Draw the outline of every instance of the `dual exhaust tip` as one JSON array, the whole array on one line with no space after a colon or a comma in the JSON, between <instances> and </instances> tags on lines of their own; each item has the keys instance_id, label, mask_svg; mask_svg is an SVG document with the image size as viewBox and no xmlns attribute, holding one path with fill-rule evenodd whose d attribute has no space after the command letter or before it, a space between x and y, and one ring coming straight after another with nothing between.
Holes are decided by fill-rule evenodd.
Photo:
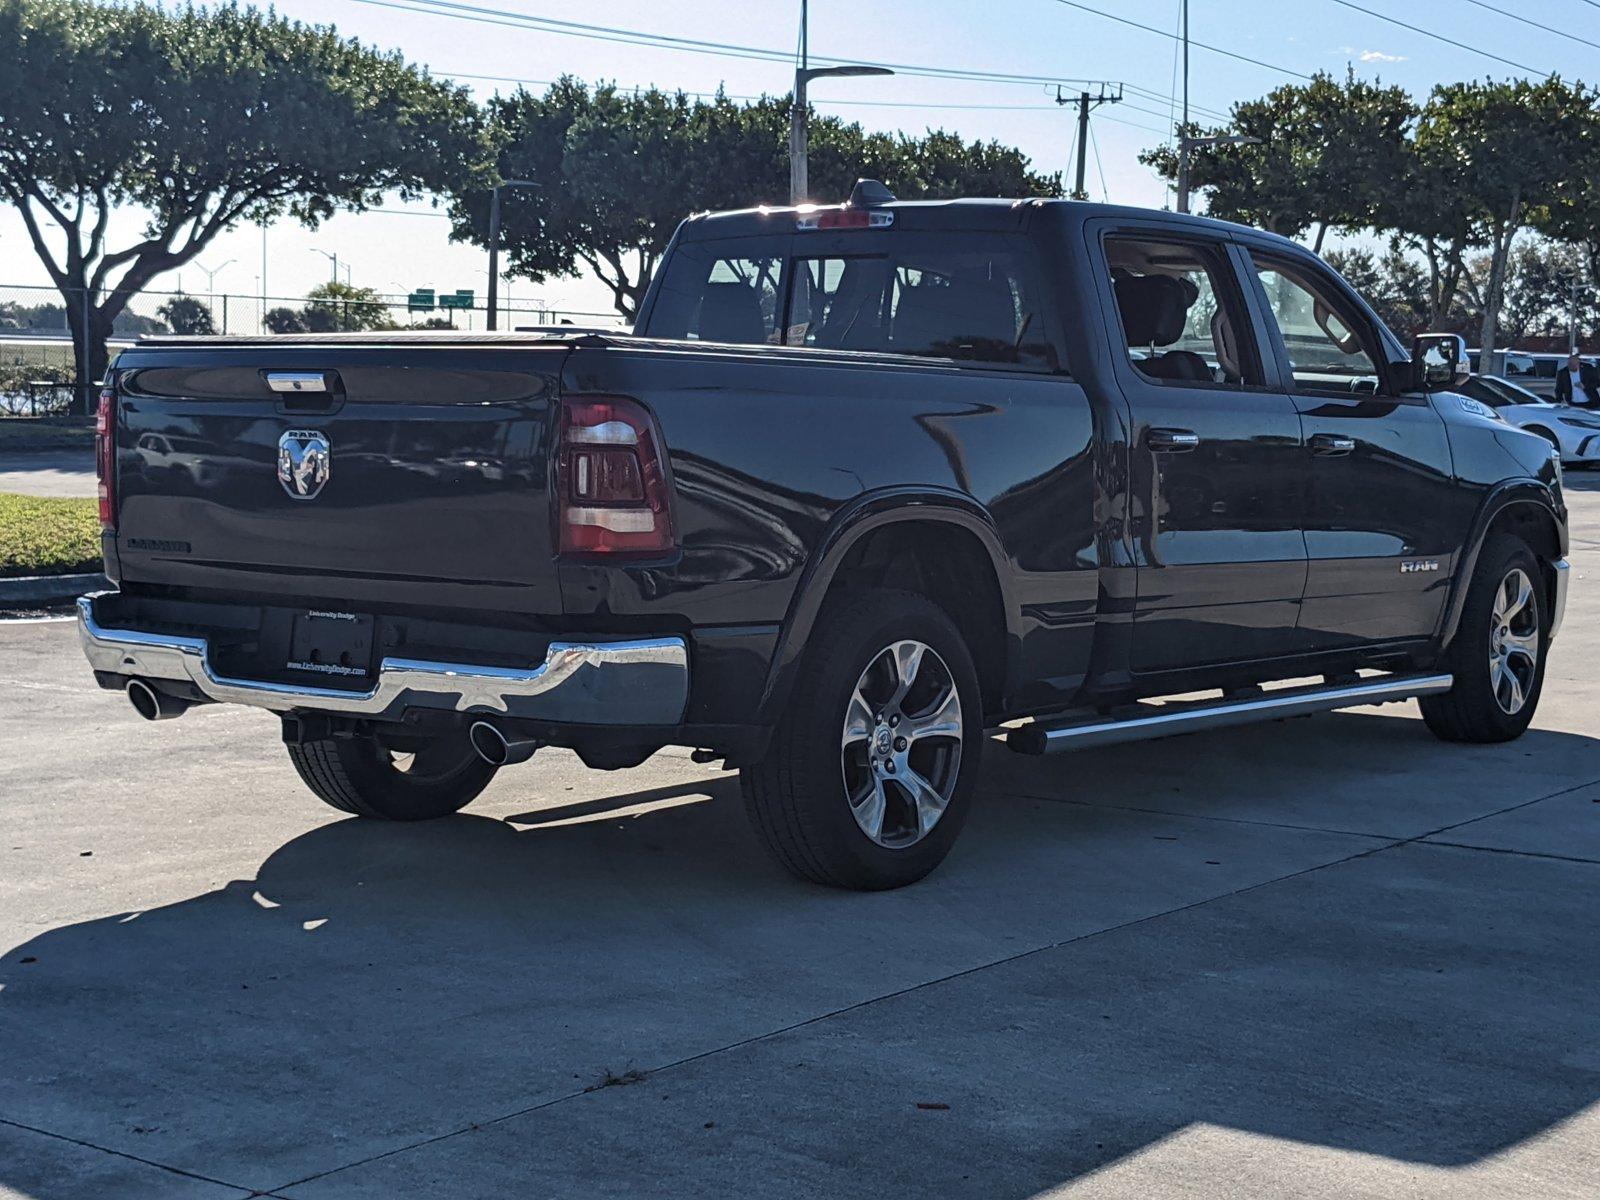
<instances>
[{"instance_id":1,"label":"dual exhaust tip","mask_svg":"<svg viewBox=\"0 0 1600 1200\"><path fill-rule=\"evenodd\" d=\"M483 761L497 768L521 763L530 759L540 743L533 738L517 735L508 735L491 722L480 720L473 723L469 729L469 739L474 750Z\"/></svg>"},{"instance_id":2,"label":"dual exhaust tip","mask_svg":"<svg viewBox=\"0 0 1600 1200\"><path fill-rule=\"evenodd\" d=\"M488 721L478 720L469 727L469 738L473 749L483 761L498 768L528 761L541 743L533 738L507 734ZM167 720L180 716L192 706L190 702L161 692L144 680L134 677L127 684L125 690L131 704L140 717L149 721Z\"/></svg>"}]
</instances>

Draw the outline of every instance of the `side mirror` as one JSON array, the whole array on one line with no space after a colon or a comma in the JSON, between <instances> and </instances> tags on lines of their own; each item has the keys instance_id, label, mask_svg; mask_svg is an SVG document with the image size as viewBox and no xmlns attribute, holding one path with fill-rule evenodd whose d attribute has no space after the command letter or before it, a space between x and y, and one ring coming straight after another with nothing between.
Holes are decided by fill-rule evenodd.
<instances>
[{"instance_id":1,"label":"side mirror","mask_svg":"<svg viewBox=\"0 0 1600 1200\"><path fill-rule=\"evenodd\" d=\"M1426 391L1446 389L1464 384L1470 377L1467 348L1464 338L1455 334L1425 333L1415 336L1412 351L1412 383L1415 388Z\"/></svg>"}]
</instances>

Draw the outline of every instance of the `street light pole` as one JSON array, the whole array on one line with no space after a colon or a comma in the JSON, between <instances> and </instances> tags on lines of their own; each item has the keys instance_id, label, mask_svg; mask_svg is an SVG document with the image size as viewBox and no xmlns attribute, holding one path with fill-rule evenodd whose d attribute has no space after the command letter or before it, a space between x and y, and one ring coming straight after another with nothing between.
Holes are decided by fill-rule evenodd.
<instances>
[{"instance_id":1,"label":"street light pole","mask_svg":"<svg viewBox=\"0 0 1600 1200\"><path fill-rule=\"evenodd\" d=\"M312 248L313 252L319 253L330 260L331 264L331 281L335 283L339 283L339 262L337 252L330 252L316 248Z\"/></svg>"},{"instance_id":2,"label":"street light pole","mask_svg":"<svg viewBox=\"0 0 1600 1200\"><path fill-rule=\"evenodd\" d=\"M1179 141L1179 155L1177 189L1177 212L1189 213L1189 193L1190 149L1185 132L1189 123L1189 43L1188 0L1180 0L1181 6L1182 53L1182 108Z\"/></svg>"},{"instance_id":3,"label":"street light pole","mask_svg":"<svg viewBox=\"0 0 1600 1200\"><path fill-rule=\"evenodd\" d=\"M499 270L498 266L501 219L501 194L503 189L515 187L540 188L537 182L525 180L504 180L492 188L488 237L489 245L489 272L487 288L487 329L491 331L497 330L497 317Z\"/></svg>"},{"instance_id":4,"label":"street light pole","mask_svg":"<svg viewBox=\"0 0 1600 1200\"><path fill-rule=\"evenodd\" d=\"M790 204L795 205L805 203L809 192L808 175L808 109L807 86L814 78L884 76L895 74L890 68L850 65L812 69L808 65L808 0L801 0L801 14L798 64L795 73L789 142L790 168Z\"/></svg>"},{"instance_id":5,"label":"street light pole","mask_svg":"<svg viewBox=\"0 0 1600 1200\"><path fill-rule=\"evenodd\" d=\"M1262 138L1243 135L1216 135L1212 136L1189 137L1179 136L1179 147L1178 212L1189 213L1189 197L1188 174L1191 151L1198 148L1216 145L1228 145L1261 144Z\"/></svg>"}]
</instances>

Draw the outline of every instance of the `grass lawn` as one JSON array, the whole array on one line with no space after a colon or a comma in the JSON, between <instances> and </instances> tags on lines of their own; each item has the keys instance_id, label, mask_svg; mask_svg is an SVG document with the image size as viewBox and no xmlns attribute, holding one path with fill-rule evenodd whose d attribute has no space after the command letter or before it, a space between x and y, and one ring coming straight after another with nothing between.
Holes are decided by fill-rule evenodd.
<instances>
[{"instance_id":1,"label":"grass lawn","mask_svg":"<svg viewBox=\"0 0 1600 1200\"><path fill-rule=\"evenodd\" d=\"M0 577L68 574L100 570L101 563L97 500L92 499L35 497L0 493Z\"/></svg>"}]
</instances>

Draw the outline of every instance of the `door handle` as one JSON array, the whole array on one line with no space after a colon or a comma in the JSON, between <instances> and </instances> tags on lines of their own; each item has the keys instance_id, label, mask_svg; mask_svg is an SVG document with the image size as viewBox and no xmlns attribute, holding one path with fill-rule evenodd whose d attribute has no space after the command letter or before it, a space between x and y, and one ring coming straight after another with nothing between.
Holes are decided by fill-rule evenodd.
<instances>
[{"instance_id":1,"label":"door handle","mask_svg":"<svg viewBox=\"0 0 1600 1200\"><path fill-rule=\"evenodd\" d=\"M265 371L263 374L269 388L276 393L325 393L329 391L326 372L320 371Z\"/></svg>"},{"instance_id":2,"label":"door handle","mask_svg":"<svg viewBox=\"0 0 1600 1200\"><path fill-rule=\"evenodd\" d=\"M1146 436L1146 444L1155 453L1181 453L1195 450L1200 444L1200 437L1195 433L1188 430L1169 428L1150 428Z\"/></svg>"},{"instance_id":3,"label":"door handle","mask_svg":"<svg viewBox=\"0 0 1600 1200\"><path fill-rule=\"evenodd\" d=\"M1309 445L1314 455L1326 457L1342 456L1352 453L1356 446L1356 440L1350 437L1323 433L1314 435L1309 440Z\"/></svg>"}]
</instances>

